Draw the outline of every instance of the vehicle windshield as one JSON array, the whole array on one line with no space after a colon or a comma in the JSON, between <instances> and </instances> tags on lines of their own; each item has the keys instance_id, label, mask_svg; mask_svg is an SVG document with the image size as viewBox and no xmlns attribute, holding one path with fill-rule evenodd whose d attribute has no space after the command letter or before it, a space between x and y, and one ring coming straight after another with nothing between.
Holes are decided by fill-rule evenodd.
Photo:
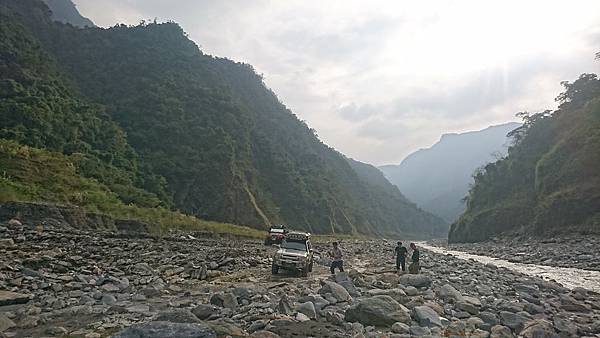
<instances>
[{"instance_id":1,"label":"vehicle windshield","mask_svg":"<svg viewBox=\"0 0 600 338\"><path fill-rule=\"evenodd\" d=\"M302 241L284 240L281 246L282 248L300 251L307 251L306 246L306 242Z\"/></svg>"},{"instance_id":2,"label":"vehicle windshield","mask_svg":"<svg viewBox=\"0 0 600 338\"><path fill-rule=\"evenodd\" d=\"M270 229L270 232L273 233L283 233L284 231L284 229L277 228L274 228Z\"/></svg>"}]
</instances>

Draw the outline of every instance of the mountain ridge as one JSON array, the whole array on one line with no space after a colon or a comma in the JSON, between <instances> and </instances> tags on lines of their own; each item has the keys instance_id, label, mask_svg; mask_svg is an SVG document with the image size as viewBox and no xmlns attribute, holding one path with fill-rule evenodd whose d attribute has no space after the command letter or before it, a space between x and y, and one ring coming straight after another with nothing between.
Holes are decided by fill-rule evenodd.
<instances>
[{"instance_id":1,"label":"mountain ridge","mask_svg":"<svg viewBox=\"0 0 600 338\"><path fill-rule=\"evenodd\" d=\"M600 173L597 169L600 165L600 83L596 74L582 74L575 82L562 82L565 91L557 97L558 109L531 114L521 113L525 124L511 133L515 141L509 149L507 156L487 165L476 173L475 180L467 198L467 209L451 227L448 242L476 242L511 233L547 237L565 234L587 235L600 233Z\"/></svg>"},{"instance_id":2,"label":"mountain ridge","mask_svg":"<svg viewBox=\"0 0 600 338\"><path fill-rule=\"evenodd\" d=\"M502 124L490 126L480 130L461 133L445 133L431 147L419 149L405 157L399 165L385 165L379 167L390 181L394 184L411 200L417 203L421 208L440 216L448 221L454 220L461 212L463 208L461 200L466 194L474 172L479 167L494 159L494 156L502 156L508 147L506 134L521 124L514 122L510 122Z\"/></svg>"},{"instance_id":3,"label":"mountain ridge","mask_svg":"<svg viewBox=\"0 0 600 338\"><path fill-rule=\"evenodd\" d=\"M403 199L400 192L393 192L393 205L387 199L393 186L383 187L359 176L347 158L318 139L313 131L280 102L250 65L204 54L176 23L146 23L136 26L118 25L107 29L92 27L82 29L51 21L40 2L32 0L2 0L14 14L6 19L24 26L39 43L44 52L53 60L69 84L67 90L101 108L122 130L127 142L140 161L139 165L161 178L168 196L160 196L162 204L204 219L263 228L270 223L287 223L293 227L319 233L441 236L447 231L446 223ZM157 184L141 180L138 187L159 191ZM114 163L114 159L107 153L98 161ZM96 180L107 180L111 175L95 175ZM18 123L9 130L21 128ZM47 147L43 142L35 146Z\"/></svg>"}]
</instances>

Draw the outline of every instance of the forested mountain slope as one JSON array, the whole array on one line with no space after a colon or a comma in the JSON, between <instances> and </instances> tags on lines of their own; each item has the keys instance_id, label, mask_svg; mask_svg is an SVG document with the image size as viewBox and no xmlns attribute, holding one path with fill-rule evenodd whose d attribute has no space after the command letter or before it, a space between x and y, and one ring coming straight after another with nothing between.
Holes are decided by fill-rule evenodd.
<instances>
[{"instance_id":1,"label":"forested mountain slope","mask_svg":"<svg viewBox=\"0 0 600 338\"><path fill-rule=\"evenodd\" d=\"M71 0L42 0L50 9L52 13L50 17L54 20L80 27L93 27L94 23L89 19L84 17L79 13L74 4Z\"/></svg>"},{"instance_id":2,"label":"forested mountain slope","mask_svg":"<svg viewBox=\"0 0 600 338\"><path fill-rule=\"evenodd\" d=\"M530 115L524 114L524 125L513 132L515 144L509 148L508 156L483 168L475 177L475 183L469 193L466 212L451 227L448 241L455 242L484 240L496 235L512 231L548 236L559 233L600 233L600 81L595 74L584 74L573 83L564 83L565 92L556 99L561 103L557 110Z\"/></svg>"},{"instance_id":3,"label":"forested mountain slope","mask_svg":"<svg viewBox=\"0 0 600 338\"><path fill-rule=\"evenodd\" d=\"M206 219L263 227L277 221L318 233L410 234L418 237L443 234L445 226L442 220L419 209L396 190L394 199L387 198L390 192L369 180L362 179L343 155L319 141L313 131L288 110L264 84L251 66L203 54L175 23L81 29L51 21L48 10L41 2L33 0L2 0L3 23L11 26L2 32L2 41L8 41L14 51L3 55L3 62L11 62L2 73L3 82L22 89L23 102L15 105L27 111L37 95L30 90L40 83L20 78L11 73L14 67L30 67L31 60L26 57L14 61L13 54L21 53L21 41L11 41L11 30L18 25L31 42L32 47L43 59L42 64L50 68L62 95L95 109L92 114L66 135L86 136L87 120L95 121L96 126L89 142L72 150L63 146L54 146L51 140L69 117L55 114L69 110L52 109L46 114L30 114L42 124L55 127L43 128L31 124L11 107L1 113L16 120L9 123L2 122L2 137L68 154L75 152L91 157L101 173L81 171L82 175L89 176L109 185L112 175L106 170L117 170L127 177L126 188L145 193L144 204L151 199L161 206L172 207ZM101 134L114 129L117 136L101 139ZM62 102L62 98L48 98L48 105ZM113 139L121 142L118 149L109 148ZM73 122L87 115L76 110ZM48 134L38 140L25 134ZM388 210L385 215L380 212L381 208ZM99 127L104 122L109 128Z\"/></svg>"},{"instance_id":4,"label":"forested mountain slope","mask_svg":"<svg viewBox=\"0 0 600 338\"><path fill-rule=\"evenodd\" d=\"M416 203L422 208L452 222L464 211L464 204L462 200L467 194L470 185L473 181L472 176L476 169L506 154L509 142L508 133L521 124L512 122L499 125L491 126L482 130L462 133L443 134L439 141L429 148L419 150L409 155L398 165L388 165L380 167L388 179L400 189L408 198Z\"/></svg>"}]
</instances>

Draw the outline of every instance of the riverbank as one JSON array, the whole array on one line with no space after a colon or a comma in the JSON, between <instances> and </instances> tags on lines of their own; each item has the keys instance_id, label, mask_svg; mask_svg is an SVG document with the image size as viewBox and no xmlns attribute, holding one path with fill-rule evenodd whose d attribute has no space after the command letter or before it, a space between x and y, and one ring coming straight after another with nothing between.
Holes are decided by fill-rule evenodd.
<instances>
[{"instance_id":1,"label":"riverbank","mask_svg":"<svg viewBox=\"0 0 600 338\"><path fill-rule=\"evenodd\" d=\"M427 249L436 253L447 255L451 255L463 260L469 260L476 261L483 264L490 264L495 266L504 268L530 276L539 277L549 281L554 281L570 289L584 288L596 292L600 293L600 271L596 271L573 268L557 267L527 263L510 262L499 258L467 253L462 251L452 250L443 247L430 245L425 243L420 244Z\"/></svg>"},{"instance_id":2,"label":"riverbank","mask_svg":"<svg viewBox=\"0 0 600 338\"><path fill-rule=\"evenodd\" d=\"M422 275L404 275L394 272L393 243L379 240L340 240L345 256L346 272L331 276L326 266L317 263L312 274L304 278L284 272L271 276L270 259L276 247L267 247L257 240L210 238L181 233L158 237L131 237L112 232L72 230L41 230L13 223L0 224L0 291L0 326L0 332L8 337L30 337L51 336L95 338L104 337L132 337L141 332L168 332L170 336L184 336L183 332L192 332L197 337L356 337L391 338L428 336L513 337L519 335L526 337L600 337L600 294L584 289L570 290L556 283L489 264L484 264L426 250L422 252ZM325 253L328 243L315 243L316 249Z\"/></svg>"},{"instance_id":3,"label":"riverbank","mask_svg":"<svg viewBox=\"0 0 600 338\"><path fill-rule=\"evenodd\" d=\"M517 263L523 263L600 271L600 236L588 235L580 235L576 236L560 236L549 239L543 239L525 236L503 237L481 243L455 243L447 245L447 249L462 251L474 254L494 257ZM436 242L436 245L445 246L445 243Z\"/></svg>"}]
</instances>

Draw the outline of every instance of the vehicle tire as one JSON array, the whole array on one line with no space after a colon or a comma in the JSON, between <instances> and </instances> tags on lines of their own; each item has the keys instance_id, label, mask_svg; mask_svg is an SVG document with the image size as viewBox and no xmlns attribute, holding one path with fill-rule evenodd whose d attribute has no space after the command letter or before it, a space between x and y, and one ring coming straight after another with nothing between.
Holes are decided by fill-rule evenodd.
<instances>
[{"instance_id":1,"label":"vehicle tire","mask_svg":"<svg viewBox=\"0 0 600 338\"><path fill-rule=\"evenodd\" d=\"M311 260L311 264L310 262L308 269L308 272L312 272L313 270L313 263Z\"/></svg>"},{"instance_id":2,"label":"vehicle tire","mask_svg":"<svg viewBox=\"0 0 600 338\"><path fill-rule=\"evenodd\" d=\"M273 264L272 267L272 274L275 275L278 273L279 269L279 267L278 266Z\"/></svg>"},{"instance_id":3,"label":"vehicle tire","mask_svg":"<svg viewBox=\"0 0 600 338\"><path fill-rule=\"evenodd\" d=\"M310 268L307 267L303 268L300 272L300 276L303 277L307 277L308 275L308 269Z\"/></svg>"},{"instance_id":4,"label":"vehicle tire","mask_svg":"<svg viewBox=\"0 0 600 338\"><path fill-rule=\"evenodd\" d=\"M271 241L270 237L268 237L267 239L266 237L264 244L268 246L270 246L272 244Z\"/></svg>"}]
</instances>

